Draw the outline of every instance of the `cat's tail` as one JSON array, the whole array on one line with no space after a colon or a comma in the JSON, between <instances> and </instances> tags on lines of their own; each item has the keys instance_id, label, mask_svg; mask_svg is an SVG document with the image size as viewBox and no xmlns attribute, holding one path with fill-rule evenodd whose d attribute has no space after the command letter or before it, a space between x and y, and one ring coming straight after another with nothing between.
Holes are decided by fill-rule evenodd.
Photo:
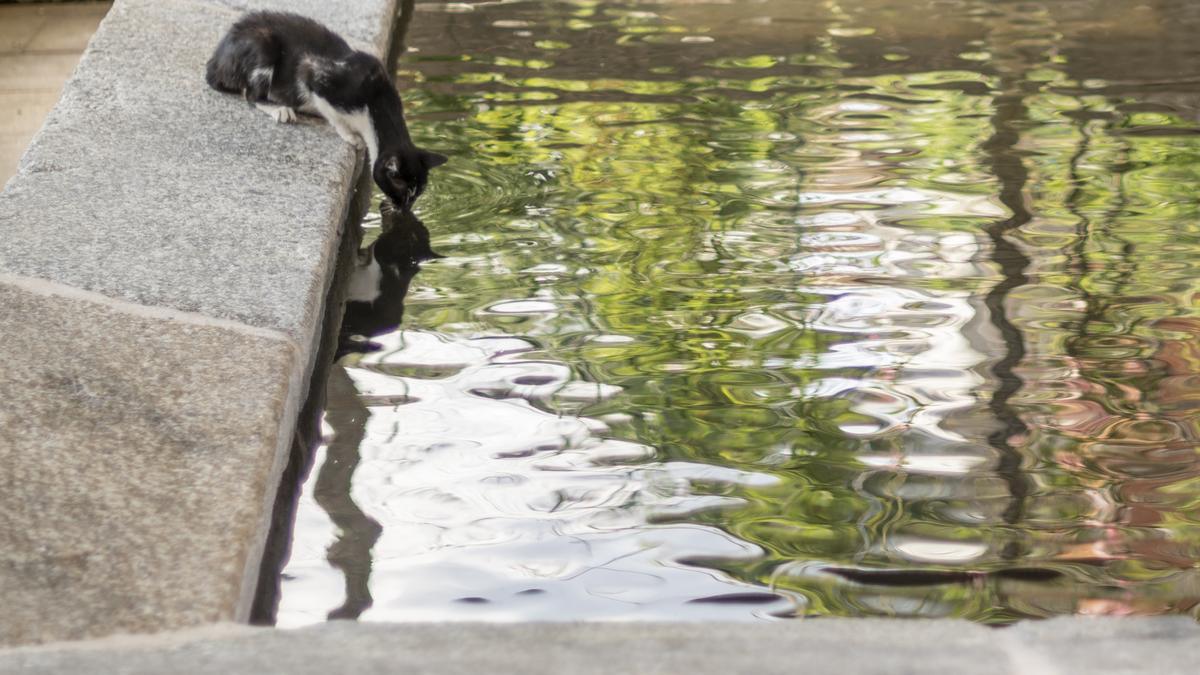
<instances>
[{"instance_id":1,"label":"cat's tail","mask_svg":"<svg viewBox=\"0 0 1200 675\"><path fill-rule=\"evenodd\" d=\"M220 42L206 66L206 80L210 87L219 91L243 94L250 102L267 101L274 70L281 49L274 36L268 31L235 25Z\"/></svg>"}]
</instances>

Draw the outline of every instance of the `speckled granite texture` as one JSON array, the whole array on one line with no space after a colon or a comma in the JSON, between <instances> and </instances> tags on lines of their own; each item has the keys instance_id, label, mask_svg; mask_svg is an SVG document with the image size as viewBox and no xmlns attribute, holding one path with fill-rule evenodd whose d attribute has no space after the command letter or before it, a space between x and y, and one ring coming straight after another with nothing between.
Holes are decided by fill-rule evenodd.
<instances>
[{"instance_id":1,"label":"speckled granite texture","mask_svg":"<svg viewBox=\"0 0 1200 675\"><path fill-rule=\"evenodd\" d=\"M384 53L396 0L342 2L261 0L119 0L104 20L0 200L0 457L0 646L85 638L116 632L146 632L216 621L244 620L248 614L272 502L307 384L342 229L350 219L360 157L328 127L313 119L297 125L279 125L238 98L211 91L204 82L204 64L223 31L248 7L286 8L314 15L362 46Z\"/></svg>"}]
</instances>

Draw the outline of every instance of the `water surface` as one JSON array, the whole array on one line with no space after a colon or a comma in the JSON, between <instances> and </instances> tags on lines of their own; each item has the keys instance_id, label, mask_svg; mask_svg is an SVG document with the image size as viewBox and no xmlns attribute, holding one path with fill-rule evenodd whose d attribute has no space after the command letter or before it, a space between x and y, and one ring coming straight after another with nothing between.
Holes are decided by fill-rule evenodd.
<instances>
[{"instance_id":1,"label":"water surface","mask_svg":"<svg viewBox=\"0 0 1200 675\"><path fill-rule=\"evenodd\" d=\"M1200 287L1195 261L1200 248L1200 42L1200 7L1186 0L1009 2L966 0L558 2L417 3L398 76L419 142L452 155L418 208L443 259L426 264L411 282L402 329L376 338L383 350L346 358L331 380L330 435L302 497L291 561L285 570L279 624L289 626L340 617L386 620L744 619L807 616L957 616L992 623L1060 614L1195 614L1200 594Z\"/></svg>"}]
</instances>

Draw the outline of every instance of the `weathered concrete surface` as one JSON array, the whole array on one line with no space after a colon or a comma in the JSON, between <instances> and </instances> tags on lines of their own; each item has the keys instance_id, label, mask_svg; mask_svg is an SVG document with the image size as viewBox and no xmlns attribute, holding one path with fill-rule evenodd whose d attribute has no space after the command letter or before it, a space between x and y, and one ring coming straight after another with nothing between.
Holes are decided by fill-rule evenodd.
<instances>
[{"instance_id":1,"label":"weathered concrete surface","mask_svg":"<svg viewBox=\"0 0 1200 675\"><path fill-rule=\"evenodd\" d=\"M111 5L107 2L72 3L59 4L0 4L0 185L6 183L16 170L19 159L29 142L57 101L63 85L74 69L91 36Z\"/></svg>"},{"instance_id":2,"label":"weathered concrete surface","mask_svg":"<svg viewBox=\"0 0 1200 675\"><path fill-rule=\"evenodd\" d=\"M1061 619L998 630L958 621L814 620L767 624L686 623L682 624L595 623L589 624L362 624L335 622L293 632L225 626L137 641L113 640L82 646L61 646L0 652L0 671L31 674L88 673L229 675L271 673L326 675L330 673L413 673L457 675L488 673L588 675L594 673L685 674L772 673L852 673L859 675L947 674L958 675L1182 674L1195 672L1193 641L1200 636L1200 628L1187 619Z\"/></svg>"},{"instance_id":3,"label":"weathered concrete surface","mask_svg":"<svg viewBox=\"0 0 1200 675\"><path fill-rule=\"evenodd\" d=\"M243 591L244 574L261 524L277 446L283 441L279 418L295 382L297 348L278 336L188 316L104 303L46 282L0 285L0 325L5 326L0 359L0 391L9 393L0 412L0 596L0 643L92 635L112 624L128 632L231 618L234 601Z\"/></svg>"},{"instance_id":4,"label":"weathered concrete surface","mask_svg":"<svg viewBox=\"0 0 1200 675\"><path fill-rule=\"evenodd\" d=\"M127 0L112 7L58 103L22 160L20 169L0 198L0 271L55 281L148 305L166 306L280 330L296 340L308 341L337 237L348 203L347 189L356 171L355 154L325 125L311 119L300 125L279 125L237 98L209 90L203 77L205 63L224 30L239 15L218 2ZM330 3L352 14L358 3Z\"/></svg>"},{"instance_id":5,"label":"weathered concrete surface","mask_svg":"<svg viewBox=\"0 0 1200 675\"><path fill-rule=\"evenodd\" d=\"M384 52L396 0L319 1L118 0L98 30L54 109L0 197L0 460L0 645L75 639L114 633L160 630L216 621L244 620L249 613L272 504L310 372L342 227L355 216L351 194L359 168L356 153L324 124L278 125L239 99L206 88L203 67L222 32L248 7L285 7L314 14L357 43Z\"/></svg>"}]
</instances>

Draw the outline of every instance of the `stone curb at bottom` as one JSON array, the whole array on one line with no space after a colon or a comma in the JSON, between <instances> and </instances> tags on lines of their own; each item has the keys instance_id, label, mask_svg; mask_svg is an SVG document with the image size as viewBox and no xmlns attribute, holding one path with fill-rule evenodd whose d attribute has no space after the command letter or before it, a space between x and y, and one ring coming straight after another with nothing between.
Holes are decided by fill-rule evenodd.
<instances>
[{"instance_id":1,"label":"stone curb at bottom","mask_svg":"<svg viewBox=\"0 0 1200 675\"><path fill-rule=\"evenodd\" d=\"M196 675L378 673L409 672L442 675L476 675L480 673L546 674L653 673L692 675L830 673L864 675L1069 675L1182 674L1196 672L1193 646L1200 637L1200 627L1185 617L1161 618L1062 618L999 629L953 620L817 619L770 623L677 623L369 624L334 622L292 631L231 626L153 637L113 639L77 645L60 645L0 652L0 671L37 675L83 672L128 674L189 673Z\"/></svg>"}]
</instances>

